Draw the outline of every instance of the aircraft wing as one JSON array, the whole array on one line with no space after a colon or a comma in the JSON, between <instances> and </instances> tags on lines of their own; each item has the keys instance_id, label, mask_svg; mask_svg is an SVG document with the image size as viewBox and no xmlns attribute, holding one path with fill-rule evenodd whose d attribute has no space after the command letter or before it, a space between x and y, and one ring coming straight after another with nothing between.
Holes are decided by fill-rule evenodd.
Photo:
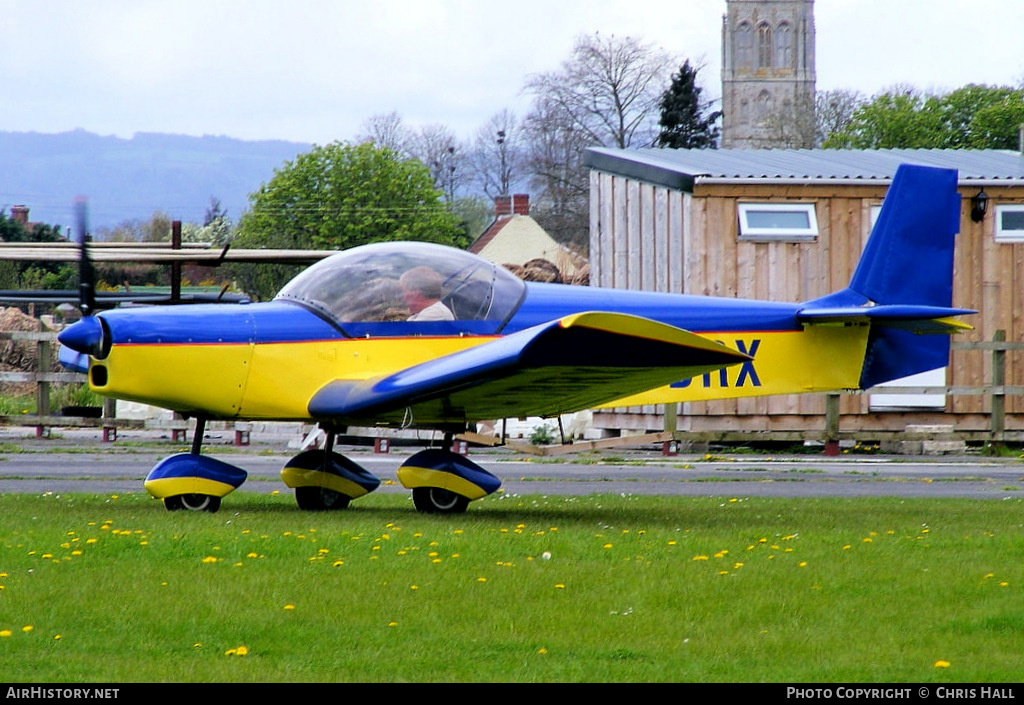
<instances>
[{"instance_id":1,"label":"aircraft wing","mask_svg":"<svg viewBox=\"0 0 1024 705\"><path fill-rule=\"evenodd\" d=\"M372 421L375 425L420 425L473 422L483 419L529 416L547 417L584 409L751 359L748 356L684 330L638 317L616 313L592 312L568 316L391 374L368 380L336 380L326 385L311 398L308 408L313 418L343 423Z\"/></svg>"}]
</instances>

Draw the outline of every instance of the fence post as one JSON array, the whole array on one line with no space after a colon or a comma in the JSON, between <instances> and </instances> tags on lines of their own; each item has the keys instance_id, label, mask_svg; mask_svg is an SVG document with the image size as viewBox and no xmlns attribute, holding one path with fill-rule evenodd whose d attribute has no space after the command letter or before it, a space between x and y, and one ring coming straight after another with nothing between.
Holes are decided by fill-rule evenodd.
<instances>
[{"instance_id":1,"label":"fence post","mask_svg":"<svg viewBox=\"0 0 1024 705\"><path fill-rule=\"evenodd\" d=\"M35 372L37 376L36 389L36 415L40 418L50 415L50 383L38 377L49 371L49 367L51 356L51 341L40 338L37 342L37 358L35 368ZM38 425L36 431L38 437L48 436L42 425ZM40 323L39 330L44 329Z\"/></svg>"},{"instance_id":2,"label":"fence post","mask_svg":"<svg viewBox=\"0 0 1024 705\"><path fill-rule=\"evenodd\" d=\"M840 394L830 393L826 395L826 408L825 451L825 455L830 456L835 456L839 454L839 436Z\"/></svg>"},{"instance_id":3,"label":"fence post","mask_svg":"<svg viewBox=\"0 0 1024 705\"><path fill-rule=\"evenodd\" d=\"M1006 356L1006 347L996 346L992 352L992 375L991 382L992 386L991 401L991 444L1002 444L1005 438L1004 434L1005 428L1005 388L1006 378L1005 374ZM992 340L997 343L1004 343L1006 339L1006 330L996 330Z\"/></svg>"}]
</instances>

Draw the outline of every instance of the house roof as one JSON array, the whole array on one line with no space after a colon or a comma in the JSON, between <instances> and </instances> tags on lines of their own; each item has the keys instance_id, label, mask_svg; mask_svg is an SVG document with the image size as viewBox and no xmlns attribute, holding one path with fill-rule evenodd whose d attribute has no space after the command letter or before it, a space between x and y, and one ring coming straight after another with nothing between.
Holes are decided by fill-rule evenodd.
<instances>
[{"instance_id":1,"label":"house roof","mask_svg":"<svg viewBox=\"0 0 1024 705\"><path fill-rule=\"evenodd\" d=\"M479 254L498 234L512 219L508 216L495 219L481 235L469 246L468 251L474 254Z\"/></svg>"},{"instance_id":2,"label":"house roof","mask_svg":"<svg viewBox=\"0 0 1024 705\"><path fill-rule=\"evenodd\" d=\"M957 169L961 183L990 186L1005 185L1024 185L1024 156L1021 152L1005 150L951 150L929 149L855 150L818 149L806 150L759 150L741 149L693 150L648 148L637 150L591 148L585 153L584 164L589 168L647 181L670 188L692 192L695 184L728 183L819 183L888 184L898 165L905 163Z\"/></svg>"}]
</instances>

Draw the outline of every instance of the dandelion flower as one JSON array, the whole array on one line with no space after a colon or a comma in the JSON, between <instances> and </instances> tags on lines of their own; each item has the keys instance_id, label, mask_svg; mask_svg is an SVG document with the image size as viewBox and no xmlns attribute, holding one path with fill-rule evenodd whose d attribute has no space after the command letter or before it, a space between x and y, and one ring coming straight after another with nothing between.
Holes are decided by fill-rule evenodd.
<instances>
[{"instance_id":1,"label":"dandelion flower","mask_svg":"<svg viewBox=\"0 0 1024 705\"><path fill-rule=\"evenodd\" d=\"M285 610L294 610L295 608L296 607L292 604L286 604L284 607Z\"/></svg>"},{"instance_id":2,"label":"dandelion flower","mask_svg":"<svg viewBox=\"0 0 1024 705\"><path fill-rule=\"evenodd\" d=\"M0 630L0 637L7 638L5 637L10 637L12 634L11 630L5 629L4 630Z\"/></svg>"},{"instance_id":3,"label":"dandelion flower","mask_svg":"<svg viewBox=\"0 0 1024 705\"><path fill-rule=\"evenodd\" d=\"M934 667L939 668L950 668L950 662L943 660L939 660L935 662Z\"/></svg>"}]
</instances>

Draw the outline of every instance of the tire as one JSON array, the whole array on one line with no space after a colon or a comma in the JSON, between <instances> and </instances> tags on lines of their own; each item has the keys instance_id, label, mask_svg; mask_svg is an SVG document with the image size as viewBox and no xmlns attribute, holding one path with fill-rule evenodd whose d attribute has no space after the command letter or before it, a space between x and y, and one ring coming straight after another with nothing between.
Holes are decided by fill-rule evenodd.
<instances>
[{"instance_id":1,"label":"tire","mask_svg":"<svg viewBox=\"0 0 1024 705\"><path fill-rule=\"evenodd\" d=\"M423 487L413 489L413 502L417 510L424 513L441 514L456 514L465 512L470 500L466 497L451 491L440 488Z\"/></svg>"},{"instance_id":2,"label":"tire","mask_svg":"<svg viewBox=\"0 0 1024 705\"><path fill-rule=\"evenodd\" d=\"M348 496L326 488L314 486L304 486L295 488L296 501L300 509L310 511L318 511L339 510L347 508L352 498Z\"/></svg>"},{"instance_id":3,"label":"tire","mask_svg":"<svg viewBox=\"0 0 1024 705\"><path fill-rule=\"evenodd\" d=\"M209 513L214 513L219 510L222 498L209 495L199 494L184 494L164 498L164 504L166 509L170 511L188 510L189 511L205 511Z\"/></svg>"}]
</instances>

